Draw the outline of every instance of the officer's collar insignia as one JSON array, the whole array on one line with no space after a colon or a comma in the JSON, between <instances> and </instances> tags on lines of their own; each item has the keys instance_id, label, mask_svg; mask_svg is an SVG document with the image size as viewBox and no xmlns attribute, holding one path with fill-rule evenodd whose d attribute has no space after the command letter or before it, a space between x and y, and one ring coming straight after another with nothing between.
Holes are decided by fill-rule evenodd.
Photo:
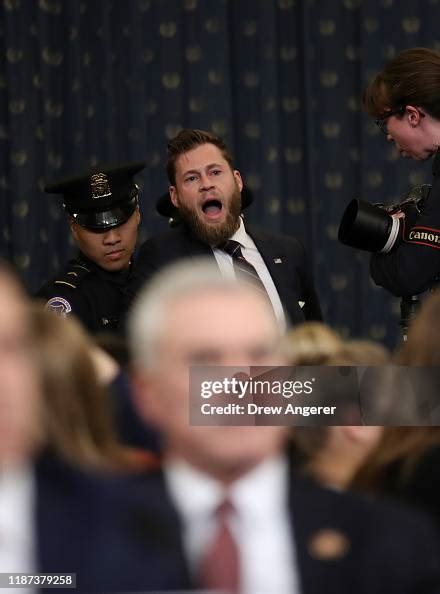
<instances>
[{"instance_id":1,"label":"officer's collar insignia","mask_svg":"<svg viewBox=\"0 0 440 594\"><path fill-rule=\"evenodd\" d=\"M92 194L92 199L98 199L110 196L112 195L111 192L107 176L103 173L96 173L91 175L90 182Z\"/></svg>"},{"instance_id":2,"label":"officer's collar insignia","mask_svg":"<svg viewBox=\"0 0 440 594\"><path fill-rule=\"evenodd\" d=\"M324 561L328 561L340 559L347 555L351 547L350 542L346 535L342 532L334 529L322 529L315 533L310 540L308 544L308 550L311 557L318 560Z\"/></svg>"}]
</instances>

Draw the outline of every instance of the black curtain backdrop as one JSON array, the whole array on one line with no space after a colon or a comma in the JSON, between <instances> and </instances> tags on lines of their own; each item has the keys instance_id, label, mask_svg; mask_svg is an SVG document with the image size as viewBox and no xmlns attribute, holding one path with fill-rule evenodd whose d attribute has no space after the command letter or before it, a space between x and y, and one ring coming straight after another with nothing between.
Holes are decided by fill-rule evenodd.
<instances>
[{"instance_id":1,"label":"black curtain backdrop","mask_svg":"<svg viewBox=\"0 0 440 594\"><path fill-rule=\"evenodd\" d=\"M403 161L360 109L361 92L369 77L401 49L418 46L440 49L440 1L434 0L3 0L0 9L0 160L0 255L14 263L30 290L34 290L72 254L73 248L60 202L42 191L44 183L82 170L90 164L145 159L148 165L142 177L142 239L168 226L154 211L155 199L168 188L164 167L166 140L186 126L210 129L225 137L231 147L247 186L255 192L256 200L245 216L268 229L296 235L305 241L328 323L347 335L372 338L393 346L398 336L399 301L373 285L368 274L368 256L337 244L337 231L342 211L353 196L375 202L399 199L414 185L430 181L430 165Z\"/></svg>"}]
</instances>

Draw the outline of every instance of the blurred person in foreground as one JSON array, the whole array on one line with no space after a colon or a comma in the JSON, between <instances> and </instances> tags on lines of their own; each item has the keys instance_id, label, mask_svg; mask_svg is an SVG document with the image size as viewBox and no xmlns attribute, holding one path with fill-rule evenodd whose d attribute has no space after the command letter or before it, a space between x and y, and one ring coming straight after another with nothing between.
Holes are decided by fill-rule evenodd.
<instances>
[{"instance_id":1,"label":"blurred person in foreground","mask_svg":"<svg viewBox=\"0 0 440 594\"><path fill-rule=\"evenodd\" d=\"M108 446L110 442L105 419L85 419L89 413L99 414L103 412L98 402L73 402L70 398L78 397L72 384L84 388L84 398L99 399L93 365L88 362L86 352L76 354L84 363L68 361L73 351L64 343L66 362L60 351L52 362L43 359L48 353L48 336L43 337L41 345L33 330L43 327L32 319L25 295L12 273L4 264L0 264L0 535L0 573L75 573L78 591L146 590L157 585L145 571L146 565L156 566L154 555L142 543L144 533L153 530L130 514L129 495L123 473L108 473L110 456L118 462L112 466L120 469L120 460ZM99 444L90 439L91 421L105 439ZM162 576L161 583L170 589L174 587L171 570ZM69 375L56 386L55 377L63 371ZM82 374L82 380L72 378L72 372ZM63 368L49 370L48 366L58 364ZM61 332L69 334L68 326L60 327ZM95 386L92 392L85 388L86 383ZM107 471L98 473L98 468ZM28 591L35 591L31 585Z\"/></svg>"},{"instance_id":2,"label":"blurred person in foreground","mask_svg":"<svg viewBox=\"0 0 440 594\"><path fill-rule=\"evenodd\" d=\"M177 548L188 566L188 575L182 575L181 588L195 587L244 594L376 593L439 592L440 586L438 542L423 519L390 506L373 505L363 499L322 488L292 473L287 454L290 428L281 426L196 426L189 425L189 367L196 365L221 365L270 366L282 363L278 349L281 333L272 308L261 294L251 286L222 278L211 262L190 260L163 270L139 296L131 313L129 331L135 374L135 394L137 406L148 422L154 422L163 434L164 468L145 475L144 495L139 491L139 508L151 522L157 517L167 518L166 540L156 545L158 558L163 559Z\"/></svg>"},{"instance_id":3,"label":"blurred person in foreground","mask_svg":"<svg viewBox=\"0 0 440 594\"><path fill-rule=\"evenodd\" d=\"M330 487L344 489L348 486L354 475L379 439L383 428L378 426L363 426L361 417L358 425L340 425L312 427L296 427L292 435L297 466L301 472ZM355 366L361 369L367 366L382 366L390 363L390 356L384 347L371 341L363 340L345 340L323 323L309 322L291 330L285 337L282 348L288 359L289 366ZM353 392L358 395L361 378L356 372L356 381L352 384Z\"/></svg>"},{"instance_id":4,"label":"blurred person in foreground","mask_svg":"<svg viewBox=\"0 0 440 594\"><path fill-rule=\"evenodd\" d=\"M139 470L153 461L148 452L126 447L119 443L116 434L116 423L109 388L118 372L117 364L103 351L97 347L75 318L63 319L36 305L31 305L29 315L30 330L36 345L35 354L42 385L43 404L41 421L46 439L46 445L53 453L74 466L98 470L120 471Z\"/></svg>"},{"instance_id":5,"label":"blurred person in foreground","mask_svg":"<svg viewBox=\"0 0 440 594\"><path fill-rule=\"evenodd\" d=\"M403 157L423 161L434 157L432 187L427 198L417 204L411 205L398 215L405 219L399 231L400 236L390 253L374 254L371 259L371 275L375 282L397 296L406 297L426 291L437 284L440 274L440 158L439 152L440 140L440 53L427 48L419 47L404 50L386 64L382 71L377 74L364 91L363 102L365 111L373 117L388 142L394 142L396 148Z\"/></svg>"},{"instance_id":6,"label":"blurred person in foreground","mask_svg":"<svg viewBox=\"0 0 440 594\"><path fill-rule=\"evenodd\" d=\"M409 331L408 338L395 357L397 363L405 367L404 371L415 376L414 389L421 406L425 406L424 424L437 426L405 427L385 427L381 438L353 479L353 487L377 494L396 497L416 507L431 513L440 528L440 429L439 425L440 413L439 391L440 363L440 293L436 292L424 302Z\"/></svg>"},{"instance_id":7,"label":"blurred person in foreground","mask_svg":"<svg viewBox=\"0 0 440 594\"><path fill-rule=\"evenodd\" d=\"M435 518L437 527L440 528L440 427L385 427L380 438L359 467L352 479L350 486L355 489L381 496L394 497L430 514Z\"/></svg>"},{"instance_id":8,"label":"blurred person in foreground","mask_svg":"<svg viewBox=\"0 0 440 594\"><path fill-rule=\"evenodd\" d=\"M257 286L268 298L279 320L283 323L289 322L295 324L308 319L321 319L321 311L305 249L301 242L295 238L266 232L246 223L241 215L243 182L240 172L233 167L232 157L223 139L208 131L191 129L184 129L168 143L167 173L169 180L169 195L181 223L176 228L148 239L140 248L128 286L128 294L132 299L144 284L157 271L181 258L207 256L211 257L225 277L238 276Z\"/></svg>"},{"instance_id":9,"label":"blurred person in foreground","mask_svg":"<svg viewBox=\"0 0 440 594\"><path fill-rule=\"evenodd\" d=\"M399 351L396 355L396 361L399 365L414 366L419 366L440 367L440 292L438 291L425 300L414 321L408 334L408 339L401 347Z\"/></svg>"}]
</instances>

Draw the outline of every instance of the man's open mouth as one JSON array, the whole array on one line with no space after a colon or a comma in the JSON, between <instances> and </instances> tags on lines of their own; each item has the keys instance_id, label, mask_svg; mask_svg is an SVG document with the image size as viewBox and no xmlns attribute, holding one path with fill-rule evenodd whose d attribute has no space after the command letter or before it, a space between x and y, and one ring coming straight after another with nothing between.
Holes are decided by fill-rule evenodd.
<instances>
[{"instance_id":1,"label":"man's open mouth","mask_svg":"<svg viewBox=\"0 0 440 594\"><path fill-rule=\"evenodd\" d=\"M210 219L214 219L219 218L223 210L223 206L221 201L217 199L209 199L204 202L202 206L202 210L206 217Z\"/></svg>"}]
</instances>

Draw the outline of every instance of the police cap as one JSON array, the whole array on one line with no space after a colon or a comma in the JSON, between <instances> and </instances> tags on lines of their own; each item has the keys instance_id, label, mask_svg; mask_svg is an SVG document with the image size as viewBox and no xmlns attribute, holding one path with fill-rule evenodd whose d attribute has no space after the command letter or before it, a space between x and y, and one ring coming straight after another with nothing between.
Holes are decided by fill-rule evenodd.
<instances>
[{"instance_id":1,"label":"police cap","mask_svg":"<svg viewBox=\"0 0 440 594\"><path fill-rule=\"evenodd\" d=\"M133 180L133 176L145 167L145 162L138 161L114 166L97 166L92 168L86 173L79 176L70 177L48 185L44 188L47 193L63 194L63 206L72 218L81 226L96 231L113 228L122 224L132 215L138 205L138 187Z\"/></svg>"}]
</instances>

